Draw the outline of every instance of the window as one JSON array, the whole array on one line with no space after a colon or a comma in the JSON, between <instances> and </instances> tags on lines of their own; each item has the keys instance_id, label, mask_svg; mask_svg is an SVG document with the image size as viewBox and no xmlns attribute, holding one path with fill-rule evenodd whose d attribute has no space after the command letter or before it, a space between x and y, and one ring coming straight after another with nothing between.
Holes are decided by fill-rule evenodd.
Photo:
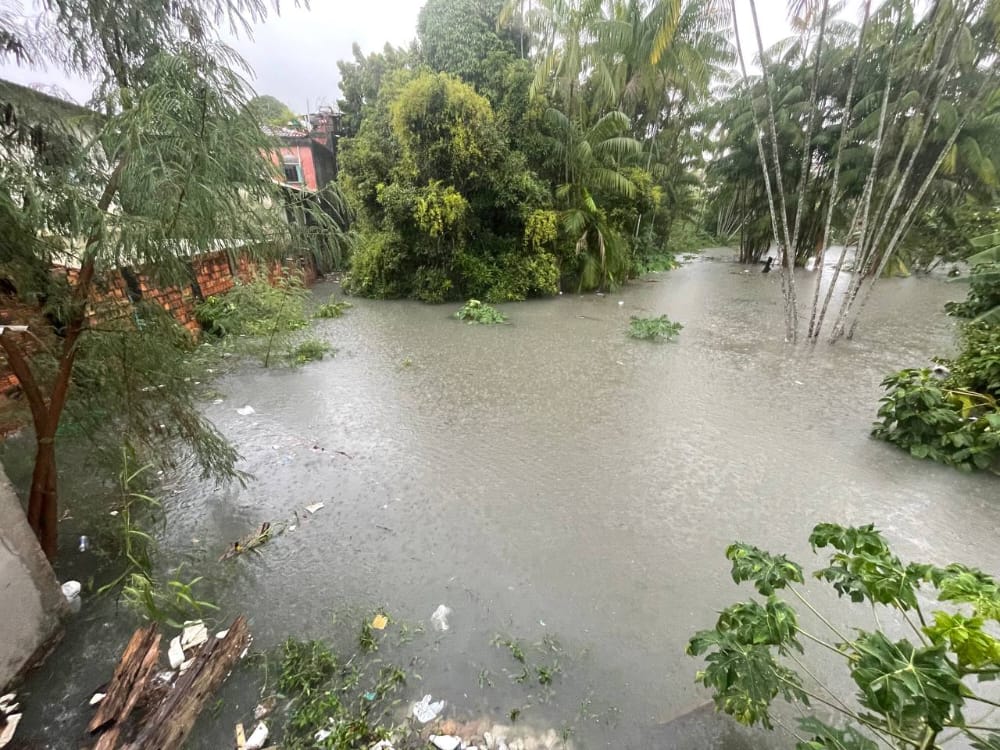
<instances>
[{"instance_id":1,"label":"window","mask_svg":"<svg viewBox=\"0 0 1000 750\"><path fill-rule=\"evenodd\" d=\"M282 153L283 170L285 181L289 183L302 183L303 179L302 174L301 163L298 153L294 154Z\"/></svg>"}]
</instances>

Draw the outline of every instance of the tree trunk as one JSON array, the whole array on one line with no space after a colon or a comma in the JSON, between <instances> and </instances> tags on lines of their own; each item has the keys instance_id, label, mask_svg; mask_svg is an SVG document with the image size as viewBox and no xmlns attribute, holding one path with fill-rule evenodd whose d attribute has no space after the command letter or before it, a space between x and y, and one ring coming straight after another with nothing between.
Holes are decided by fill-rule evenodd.
<instances>
[{"instance_id":1,"label":"tree trunk","mask_svg":"<svg viewBox=\"0 0 1000 750\"><path fill-rule=\"evenodd\" d=\"M735 0L731 0L730 4L737 52L743 79L746 86L750 109L754 120L754 129L768 203L774 238L778 243L780 252L782 243L781 236L766 154L763 143L763 135L758 122L753 100L753 96L747 71L739 31ZM789 296L786 290L786 268L783 262L781 266L782 290L785 306L786 339L792 340L794 333L794 324L788 308L789 302ZM787 241L787 215L784 219L785 236Z\"/></svg>"},{"instance_id":2,"label":"tree trunk","mask_svg":"<svg viewBox=\"0 0 1000 750\"><path fill-rule=\"evenodd\" d=\"M90 233L83 252L83 261L73 287L69 308L69 318L58 358L57 371L46 400L28 362L27 354L7 331L0 335L0 345L7 355L8 361L29 401L36 435L36 458L28 501L28 521L50 562L56 557L58 549L58 481L55 448L55 439L61 417L69 395L78 342L87 322L87 305L95 273L94 248L101 239L102 228L98 226ZM119 186L126 161L123 157L117 163L96 206L101 213L108 210Z\"/></svg>"},{"instance_id":3,"label":"tree trunk","mask_svg":"<svg viewBox=\"0 0 1000 750\"><path fill-rule=\"evenodd\" d=\"M783 181L777 135L776 118L771 87L771 79L767 69L767 62L761 34L755 0L750 0L749 4L755 32L767 107L767 121L771 143L771 148L775 177L775 185L778 196L781 214L781 227L783 231L783 239L776 234L782 261L783 291L786 322L786 339L793 344L797 337L797 310L792 239L788 224L788 214ZM767 170L766 159L762 166ZM736 16L734 6L734 25Z\"/></svg>"}]
</instances>

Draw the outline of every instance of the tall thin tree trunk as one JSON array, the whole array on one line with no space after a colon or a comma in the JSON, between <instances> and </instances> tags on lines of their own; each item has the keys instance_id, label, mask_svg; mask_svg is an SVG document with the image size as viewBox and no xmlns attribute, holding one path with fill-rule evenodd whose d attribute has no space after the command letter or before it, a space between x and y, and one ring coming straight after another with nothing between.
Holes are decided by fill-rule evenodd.
<instances>
[{"instance_id":1,"label":"tall thin tree trunk","mask_svg":"<svg viewBox=\"0 0 1000 750\"><path fill-rule=\"evenodd\" d=\"M786 338L793 344L797 337L797 309L794 272L794 262L791 236L789 232L788 217L777 136L776 119L770 81L755 0L749 0L758 50L767 106L767 122L770 132L771 148L775 173L775 184L780 202L781 216L781 225L783 230L784 244L782 256L782 267L787 276L784 296L786 319Z\"/></svg>"},{"instance_id":2,"label":"tall thin tree trunk","mask_svg":"<svg viewBox=\"0 0 1000 750\"><path fill-rule=\"evenodd\" d=\"M811 158L812 138L817 105L816 101L817 97L822 49L825 36L829 5L829 0L824 0L821 12L820 25L815 52L809 103L809 112L804 141L794 225L791 242L793 251L797 253L799 236L801 228L806 196L806 191L811 171Z\"/></svg>"},{"instance_id":3,"label":"tall thin tree trunk","mask_svg":"<svg viewBox=\"0 0 1000 750\"><path fill-rule=\"evenodd\" d=\"M861 56L870 15L871 0L866 0L849 84L845 102L845 113L834 163L834 167L822 237L816 253L816 279L806 340L818 338L819 330L816 323L823 276L825 253L830 240L834 211L839 199L838 193L843 151L846 145L852 117L853 96L861 63ZM848 239L845 238L844 248L834 272L830 288L833 289L845 258ZM884 100L879 130L879 142L884 127L887 96ZM889 73L891 78L892 61L890 57Z\"/></svg>"},{"instance_id":4,"label":"tall thin tree trunk","mask_svg":"<svg viewBox=\"0 0 1000 750\"><path fill-rule=\"evenodd\" d=\"M905 187L913 173L914 167L933 122L933 115L938 109L944 88L944 84L954 64L954 57L946 68L932 104L927 113L924 126L905 169L898 179L893 196L884 214L879 217L880 221L879 226L866 251L867 226L863 223L858 252L861 256L855 263L855 269L851 285L843 301L831 334L831 341L835 341L844 336L846 322L865 279L878 260L877 267L884 270L889 254L888 247L878 254L878 246L899 206ZM938 163L928 176L937 173ZM915 210L917 203L911 203L910 210ZM943 161L945 151L939 159ZM906 148L904 143L900 149Z\"/></svg>"},{"instance_id":5,"label":"tall thin tree trunk","mask_svg":"<svg viewBox=\"0 0 1000 750\"><path fill-rule=\"evenodd\" d=\"M960 121L951 134L948 140L938 155L931 169L926 176L903 218L898 224L881 258L875 273L861 298L860 302L847 335L849 339L853 337L859 319L870 297L873 290L886 268L904 234L909 227L916 212L948 153L956 142L961 131L969 118L966 114Z\"/></svg>"},{"instance_id":6,"label":"tall thin tree trunk","mask_svg":"<svg viewBox=\"0 0 1000 750\"><path fill-rule=\"evenodd\" d=\"M747 90L748 101L754 122L754 129L769 208L773 234L780 247L781 243L781 231L779 224L772 187L770 173L763 141L763 136L757 117L753 98L753 94L747 70L739 31L735 0L730 0L736 46L744 84ZM793 319L788 310L789 297L785 289L785 263L781 265L782 283L782 289L785 307L786 339L792 340L794 335ZM787 217L785 217L785 233L787 238Z\"/></svg>"}]
</instances>

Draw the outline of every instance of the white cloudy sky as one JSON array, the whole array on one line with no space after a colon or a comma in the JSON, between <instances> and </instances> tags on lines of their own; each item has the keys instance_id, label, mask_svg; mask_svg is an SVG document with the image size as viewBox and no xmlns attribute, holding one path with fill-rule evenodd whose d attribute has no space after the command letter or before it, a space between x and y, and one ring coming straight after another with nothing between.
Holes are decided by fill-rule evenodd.
<instances>
[{"instance_id":1,"label":"white cloudy sky","mask_svg":"<svg viewBox=\"0 0 1000 750\"><path fill-rule=\"evenodd\" d=\"M311 9L295 8L290 0L284 0L281 15L273 16L256 28L252 39L245 38L234 40L234 45L254 69L256 77L254 85L258 92L276 96L297 111L305 111L307 103L313 110L318 104L333 104L339 96L337 60L351 57L351 43L357 41L366 53L381 48L387 42L397 45L406 45L415 37L416 17L424 0L311 0ZM79 103L86 101L91 93L88 81L69 79L58 71L20 68L8 63L0 66L0 77L27 85L57 85ZM758 5L765 45L790 34L785 18L785 0L761 0ZM745 0L738 0L743 17L741 23L745 44L752 44L749 9ZM30 14L37 0L22 0L23 13ZM18 0L0 0L0 5L5 5ZM848 5L855 5L858 0L849 0Z\"/></svg>"}]
</instances>

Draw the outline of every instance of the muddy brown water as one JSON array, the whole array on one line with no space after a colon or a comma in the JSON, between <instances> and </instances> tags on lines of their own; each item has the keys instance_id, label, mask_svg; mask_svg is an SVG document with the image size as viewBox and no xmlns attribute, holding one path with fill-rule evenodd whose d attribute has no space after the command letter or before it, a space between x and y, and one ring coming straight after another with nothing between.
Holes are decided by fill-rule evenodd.
<instances>
[{"instance_id":1,"label":"muddy brown water","mask_svg":"<svg viewBox=\"0 0 1000 750\"><path fill-rule=\"evenodd\" d=\"M335 637L352 615L382 606L399 619L426 626L439 603L453 608L449 632L424 634L418 671L404 697L444 697L458 714L503 716L522 707L522 721L542 727L572 726L578 747L787 746L787 740L745 739L700 709L708 695L692 682L697 663L683 653L688 636L712 623L718 609L751 593L732 584L723 553L735 538L791 555L816 569L805 538L816 522L876 523L905 556L943 564L957 559L1000 573L998 479L922 462L868 436L884 374L952 351L954 324L940 308L965 290L935 278L886 280L854 342L791 347L782 343L779 274L743 273L726 251L708 251L699 259L606 296L572 295L505 306L510 326L467 326L448 317L453 307L361 300L342 319L317 322L316 332L339 349L335 357L294 370L248 368L219 382L224 402L206 405L206 412L242 452L255 480L246 487L209 487L182 472L164 478L165 523L158 533L164 568L207 577L204 590L227 614L248 611L258 648L271 649L287 635ZM78 747L90 691L106 680L135 620L107 599L86 602L59 649L21 693L28 710L23 736L47 747ZM504 654L489 644L498 632L536 643L549 633L561 642L561 672L545 701L504 676ZM225 748L257 697L260 675L248 666L237 671L222 693L222 704L200 723L190 747ZM71 488L80 509L65 525L59 576L85 579L99 567L99 551L76 552L75 536L93 527L102 498ZM216 564L226 545L261 522L292 518L299 511L298 528L269 542L260 554ZM630 315L665 314L686 326L676 342L660 345L628 340L623 333ZM24 445L13 440L2 451L13 481L25 482ZM482 669L494 675L494 687L479 687ZM326 506L311 516L301 509L318 501ZM314 293L323 299L334 287L321 284Z\"/></svg>"}]
</instances>

